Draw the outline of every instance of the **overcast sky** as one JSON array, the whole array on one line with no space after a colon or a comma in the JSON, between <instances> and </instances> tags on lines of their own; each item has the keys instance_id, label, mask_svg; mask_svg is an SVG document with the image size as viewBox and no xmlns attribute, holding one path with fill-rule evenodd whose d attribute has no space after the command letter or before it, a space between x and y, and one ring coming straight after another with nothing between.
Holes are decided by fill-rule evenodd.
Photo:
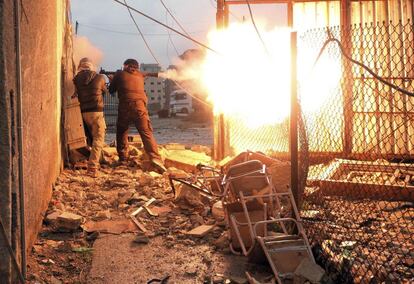
<instances>
[{"instance_id":1,"label":"overcast sky","mask_svg":"<svg viewBox=\"0 0 414 284\"><path fill-rule=\"evenodd\" d=\"M79 24L78 35L87 37L94 45L102 51L104 56L101 65L104 69L111 70L118 69L126 58L135 58L142 63L154 63L155 61L146 48L135 27L125 7L111 0L71 0L72 21L74 27L76 20ZM215 0L164 0L165 3L188 33L199 41L207 43L207 35L208 31L215 28L215 22L216 4ZM167 29L149 20L138 14L133 13L138 25L146 36L148 42L155 55L164 68L173 63L177 53L169 39ZM167 14L164 8L159 0L127 0L127 3L139 10L165 23L167 20L169 25L179 30L179 28ZM286 24L286 15L285 6L280 5L253 5L254 16L260 19L266 19L269 28L273 26ZM197 48L197 45L178 35L171 33L171 38L180 55L188 48ZM244 5L230 8L232 13L231 21L242 21L243 17L246 21L250 21L248 10Z\"/></svg>"}]
</instances>

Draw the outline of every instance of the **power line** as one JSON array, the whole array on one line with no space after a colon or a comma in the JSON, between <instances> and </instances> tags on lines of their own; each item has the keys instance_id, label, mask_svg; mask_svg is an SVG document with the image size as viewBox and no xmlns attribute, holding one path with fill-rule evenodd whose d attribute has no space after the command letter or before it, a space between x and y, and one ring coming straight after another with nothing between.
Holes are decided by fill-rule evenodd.
<instances>
[{"instance_id":1,"label":"power line","mask_svg":"<svg viewBox=\"0 0 414 284\"><path fill-rule=\"evenodd\" d=\"M144 35L136 22L134 17L133 16L127 3L126 0L124 0L125 5L127 8L129 14L136 27L142 38L148 50L152 56L155 61L160 65L160 63L157 59L154 53L150 47Z\"/></svg>"},{"instance_id":2,"label":"power line","mask_svg":"<svg viewBox=\"0 0 414 284\"><path fill-rule=\"evenodd\" d=\"M269 51L267 47L255 22L253 14L249 0L246 0L246 1L250 15L252 23L260 40L261 41L264 48L267 54L270 55Z\"/></svg>"},{"instance_id":3,"label":"power line","mask_svg":"<svg viewBox=\"0 0 414 284\"><path fill-rule=\"evenodd\" d=\"M145 17L172 31L201 46L205 48L218 54L220 53L204 44L197 40L191 37L186 35L179 31L171 27L140 11L118 0L112 0L115 2L130 9L131 10Z\"/></svg>"},{"instance_id":4,"label":"power line","mask_svg":"<svg viewBox=\"0 0 414 284\"><path fill-rule=\"evenodd\" d=\"M168 48L170 41L172 45L178 57L179 55L179 53L171 37L170 31L169 30L167 31L168 35L167 48L167 54L168 52ZM166 24L168 24L168 13L166 10Z\"/></svg>"},{"instance_id":5,"label":"power line","mask_svg":"<svg viewBox=\"0 0 414 284\"><path fill-rule=\"evenodd\" d=\"M147 43L144 36L143 35L130 11L130 9L133 10L135 9L131 7L126 3L126 0L124 0L125 3L123 4L117 0L113 0L125 6L126 6L135 25L140 33L150 52L156 62L160 65L159 61L156 57L154 53L152 51L150 47ZM177 81L170 79L172 81L179 87L188 93L190 96L204 104L210 107L210 105L206 102L199 98L194 95L189 91L177 82ZM164 24L160 22L160 24L171 29L175 31L175 30ZM138 11L137 12L146 16L146 17L150 17ZM154 20L158 22L158 21L154 19Z\"/></svg>"},{"instance_id":6,"label":"power line","mask_svg":"<svg viewBox=\"0 0 414 284\"><path fill-rule=\"evenodd\" d=\"M105 32L121 34L134 36L139 35L139 33L131 32L127 32L116 30L108 29L97 26L86 24L79 23L79 26L83 26L84 27L101 31ZM171 36L171 33L142 33L146 36ZM194 31L188 32L191 34L197 34L206 32L206 30L201 30L199 31Z\"/></svg>"},{"instance_id":7,"label":"power line","mask_svg":"<svg viewBox=\"0 0 414 284\"><path fill-rule=\"evenodd\" d=\"M189 34L180 23L177 19L172 13L170 10L166 5L163 0L160 0L161 4L163 5L167 12L177 24L185 34L189 36Z\"/></svg>"}]
</instances>

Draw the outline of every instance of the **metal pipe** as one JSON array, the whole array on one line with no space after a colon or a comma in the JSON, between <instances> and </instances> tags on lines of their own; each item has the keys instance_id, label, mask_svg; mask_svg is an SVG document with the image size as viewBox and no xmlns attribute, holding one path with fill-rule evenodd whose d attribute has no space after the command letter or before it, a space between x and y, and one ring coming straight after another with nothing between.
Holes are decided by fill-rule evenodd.
<instances>
[{"instance_id":1,"label":"metal pipe","mask_svg":"<svg viewBox=\"0 0 414 284\"><path fill-rule=\"evenodd\" d=\"M298 109L297 86L297 32L291 32L291 103L290 126L290 142L291 164L291 188L294 198L296 205L300 208L299 196L298 187Z\"/></svg>"},{"instance_id":2,"label":"metal pipe","mask_svg":"<svg viewBox=\"0 0 414 284\"><path fill-rule=\"evenodd\" d=\"M21 58L21 47L20 20L20 0L15 0L14 3L15 37L16 59L16 75L17 97L17 123L18 149L19 155L18 159L19 185L19 197L20 223L20 234L21 256L21 272L24 279L26 279L26 248L25 219L24 184L23 154L23 113L22 90Z\"/></svg>"},{"instance_id":3,"label":"metal pipe","mask_svg":"<svg viewBox=\"0 0 414 284\"><path fill-rule=\"evenodd\" d=\"M0 217L0 231L2 236L4 240L8 251L13 261L12 262L18 275L20 282L23 284L25 283L25 280L22 274L12 247L7 235L1 216Z\"/></svg>"}]
</instances>

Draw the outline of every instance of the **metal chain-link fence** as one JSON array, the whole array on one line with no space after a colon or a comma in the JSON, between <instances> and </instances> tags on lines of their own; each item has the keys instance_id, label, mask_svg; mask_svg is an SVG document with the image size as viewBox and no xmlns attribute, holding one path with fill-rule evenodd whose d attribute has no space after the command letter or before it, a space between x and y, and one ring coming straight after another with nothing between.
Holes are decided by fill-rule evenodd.
<instances>
[{"instance_id":1,"label":"metal chain-link fence","mask_svg":"<svg viewBox=\"0 0 414 284\"><path fill-rule=\"evenodd\" d=\"M115 133L116 131L116 126L118 111L118 106L119 102L118 98L116 94L108 94L104 96L104 113L107 130L110 133Z\"/></svg>"},{"instance_id":2,"label":"metal chain-link fence","mask_svg":"<svg viewBox=\"0 0 414 284\"><path fill-rule=\"evenodd\" d=\"M304 190L301 214L316 257L336 283L412 283L414 279L414 99L410 94L414 91L414 37L413 22L403 23L399 22L356 25L346 28L337 27L311 30L298 35L298 88L300 111L298 126L299 154L299 189ZM241 122L243 118L225 117L225 138L230 148L229 152L235 154L248 150L259 151L280 159L290 159L289 146L289 118L275 125L252 128Z\"/></svg>"},{"instance_id":3,"label":"metal chain-link fence","mask_svg":"<svg viewBox=\"0 0 414 284\"><path fill-rule=\"evenodd\" d=\"M305 49L318 51L330 37L339 40L329 42L313 69L317 75L310 75L311 80L316 80L317 85L309 89L305 78L302 82L300 93L302 110L304 110L309 147L309 157L310 165L302 212L307 231L319 259L339 282L372 283L408 283L414 281L414 121L414 98L402 91L414 92L414 38L413 23L403 23L382 23L353 26L345 29L335 28L309 31L300 37L301 49L306 56ZM319 101L316 108L308 108L309 96Z\"/></svg>"}]
</instances>

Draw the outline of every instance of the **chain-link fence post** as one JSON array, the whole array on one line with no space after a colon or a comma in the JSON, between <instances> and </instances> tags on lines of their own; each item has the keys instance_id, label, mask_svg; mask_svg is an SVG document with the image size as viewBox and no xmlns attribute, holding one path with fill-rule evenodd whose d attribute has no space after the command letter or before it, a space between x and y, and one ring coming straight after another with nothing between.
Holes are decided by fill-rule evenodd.
<instances>
[{"instance_id":1,"label":"chain-link fence post","mask_svg":"<svg viewBox=\"0 0 414 284\"><path fill-rule=\"evenodd\" d=\"M291 32L291 104L290 127L290 143L291 165L291 189L295 199L296 204L300 209L300 201L298 187L298 108L297 85L297 32Z\"/></svg>"}]
</instances>

